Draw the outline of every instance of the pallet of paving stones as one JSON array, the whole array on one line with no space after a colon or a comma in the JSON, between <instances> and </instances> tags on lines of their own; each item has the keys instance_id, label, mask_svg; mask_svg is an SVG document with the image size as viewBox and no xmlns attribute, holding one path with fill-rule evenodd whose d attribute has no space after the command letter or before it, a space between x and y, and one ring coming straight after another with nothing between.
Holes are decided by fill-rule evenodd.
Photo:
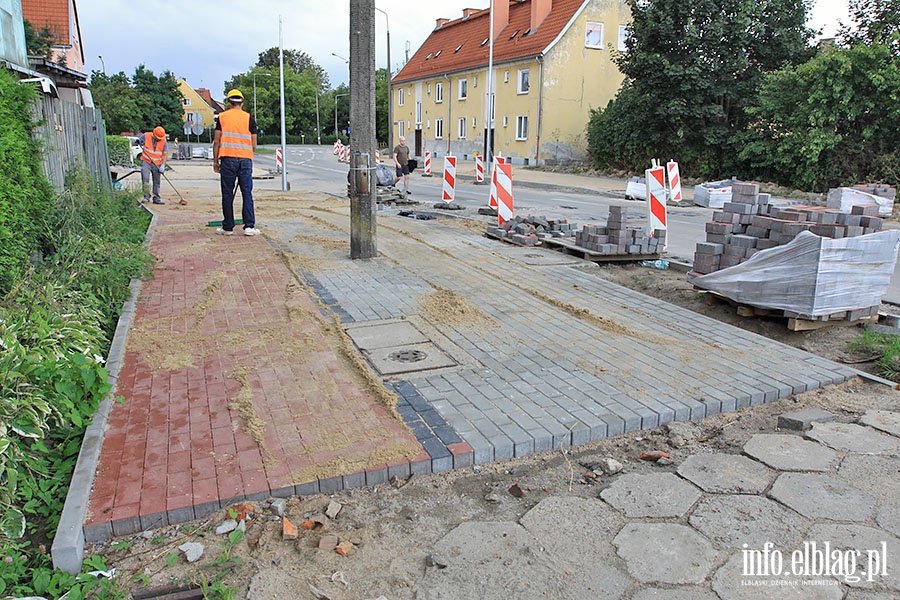
<instances>
[{"instance_id":1,"label":"pallet of paving stones","mask_svg":"<svg viewBox=\"0 0 900 600\"><path fill-rule=\"evenodd\" d=\"M776 309L739 303L721 293L694 287L697 291L704 295L708 305L717 302L725 303L735 308L738 316L751 318L756 317L771 317L787 319L787 328L792 331L803 331L838 325L857 325L869 323L876 323L879 319L879 312L880 306L843 311L817 316L798 313L794 311Z\"/></svg>"},{"instance_id":2,"label":"pallet of paving stones","mask_svg":"<svg viewBox=\"0 0 900 600\"><path fill-rule=\"evenodd\" d=\"M585 259L597 261L622 261L656 259L664 250L666 242L666 230L662 229L655 230L652 236L647 234L643 227L632 226L627 223L627 207L610 206L606 225L586 225L571 238L548 239L548 243L563 249L568 253L581 255Z\"/></svg>"},{"instance_id":3,"label":"pallet of paving stones","mask_svg":"<svg viewBox=\"0 0 900 600\"><path fill-rule=\"evenodd\" d=\"M569 255L596 262L618 262L648 260L654 260L659 259L664 252L650 253L629 253L615 254L599 252L578 246L570 240L561 238L551 238L543 240L548 246L561 251Z\"/></svg>"},{"instance_id":4,"label":"pallet of paving stones","mask_svg":"<svg viewBox=\"0 0 900 600\"><path fill-rule=\"evenodd\" d=\"M548 219L542 216L530 216L524 217L518 216L498 226L487 226L486 236L522 246L533 246L540 245L541 241L560 237L571 237L575 235L576 226L565 219Z\"/></svg>"}]
</instances>

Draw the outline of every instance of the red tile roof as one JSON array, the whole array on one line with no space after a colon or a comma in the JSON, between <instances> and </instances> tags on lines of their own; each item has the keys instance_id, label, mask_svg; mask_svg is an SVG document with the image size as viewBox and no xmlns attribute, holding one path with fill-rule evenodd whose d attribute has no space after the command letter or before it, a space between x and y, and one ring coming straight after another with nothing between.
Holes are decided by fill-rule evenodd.
<instances>
[{"instance_id":1,"label":"red tile roof","mask_svg":"<svg viewBox=\"0 0 900 600\"><path fill-rule=\"evenodd\" d=\"M23 18L29 21L38 33L46 25L57 36L55 43L62 45L70 45L69 26L69 0L22 0Z\"/></svg>"},{"instance_id":2,"label":"red tile roof","mask_svg":"<svg viewBox=\"0 0 900 600\"><path fill-rule=\"evenodd\" d=\"M471 12L469 17L451 21L435 29L409 61L393 79L392 83L400 83L436 75L484 66L488 63L489 44L482 42L490 36L490 9ZM495 30L494 54L493 61L497 63L540 55L555 40L572 18L588 0L553 0L552 9L536 30L530 33L531 1L509 0L509 24L499 32Z\"/></svg>"}]
</instances>

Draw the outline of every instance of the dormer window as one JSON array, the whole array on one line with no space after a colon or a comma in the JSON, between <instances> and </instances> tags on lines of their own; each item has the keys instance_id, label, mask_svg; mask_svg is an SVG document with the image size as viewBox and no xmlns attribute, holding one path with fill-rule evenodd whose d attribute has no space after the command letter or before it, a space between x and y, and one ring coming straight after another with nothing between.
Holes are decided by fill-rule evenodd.
<instances>
[{"instance_id":1,"label":"dormer window","mask_svg":"<svg viewBox=\"0 0 900 600\"><path fill-rule=\"evenodd\" d=\"M454 53L458 53L461 49L463 46L463 44L460 44L454 51Z\"/></svg>"},{"instance_id":2,"label":"dormer window","mask_svg":"<svg viewBox=\"0 0 900 600\"><path fill-rule=\"evenodd\" d=\"M510 35L509 40L513 40L518 34L520 30L518 30L518 29L514 31L512 35Z\"/></svg>"},{"instance_id":3,"label":"dormer window","mask_svg":"<svg viewBox=\"0 0 900 600\"><path fill-rule=\"evenodd\" d=\"M485 38L481 44L479 45L482 47L488 44L489 40L489 38Z\"/></svg>"},{"instance_id":4,"label":"dormer window","mask_svg":"<svg viewBox=\"0 0 900 600\"><path fill-rule=\"evenodd\" d=\"M426 57L425 59L426 61L432 58L433 54L434 53L429 53Z\"/></svg>"},{"instance_id":5,"label":"dormer window","mask_svg":"<svg viewBox=\"0 0 900 600\"><path fill-rule=\"evenodd\" d=\"M439 57L442 51L441 49L434 54L434 57L435 59Z\"/></svg>"}]
</instances>

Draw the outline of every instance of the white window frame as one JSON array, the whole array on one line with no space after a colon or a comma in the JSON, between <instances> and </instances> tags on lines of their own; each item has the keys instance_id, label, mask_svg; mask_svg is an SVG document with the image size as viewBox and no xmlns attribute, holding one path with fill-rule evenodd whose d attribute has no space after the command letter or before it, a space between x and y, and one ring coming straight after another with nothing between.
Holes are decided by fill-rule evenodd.
<instances>
[{"instance_id":1,"label":"white window frame","mask_svg":"<svg viewBox=\"0 0 900 600\"><path fill-rule=\"evenodd\" d=\"M528 94L530 87L530 69L527 68L523 69L519 69L517 75L517 94L521 95Z\"/></svg>"},{"instance_id":2,"label":"white window frame","mask_svg":"<svg viewBox=\"0 0 900 600\"><path fill-rule=\"evenodd\" d=\"M398 107L399 106L404 106L405 104L405 89L401 87L397 90L398 95L397 100Z\"/></svg>"},{"instance_id":3,"label":"white window frame","mask_svg":"<svg viewBox=\"0 0 900 600\"><path fill-rule=\"evenodd\" d=\"M422 100L417 100L415 106L415 120L416 124L420 127L422 123Z\"/></svg>"},{"instance_id":4,"label":"white window frame","mask_svg":"<svg viewBox=\"0 0 900 600\"><path fill-rule=\"evenodd\" d=\"M505 71L504 72L504 82L508 82L509 80L509 71L507 70Z\"/></svg>"},{"instance_id":5,"label":"white window frame","mask_svg":"<svg viewBox=\"0 0 900 600\"><path fill-rule=\"evenodd\" d=\"M618 29L618 33L617 50L623 52L627 51L626 41L628 38L628 25L619 25Z\"/></svg>"},{"instance_id":6,"label":"white window frame","mask_svg":"<svg viewBox=\"0 0 900 600\"><path fill-rule=\"evenodd\" d=\"M443 103L443 82L435 82L435 103Z\"/></svg>"},{"instance_id":7,"label":"white window frame","mask_svg":"<svg viewBox=\"0 0 900 600\"><path fill-rule=\"evenodd\" d=\"M593 49L603 49L604 45L604 23L596 21L587 21L585 33L585 47Z\"/></svg>"},{"instance_id":8,"label":"white window frame","mask_svg":"<svg viewBox=\"0 0 900 600\"><path fill-rule=\"evenodd\" d=\"M471 126L473 130L476 130L477 124L476 117L473 116L472 118L472 122Z\"/></svg>"},{"instance_id":9,"label":"white window frame","mask_svg":"<svg viewBox=\"0 0 900 600\"><path fill-rule=\"evenodd\" d=\"M405 136L405 122L401 120L399 121L398 122L398 130L399 136Z\"/></svg>"},{"instance_id":10,"label":"white window frame","mask_svg":"<svg viewBox=\"0 0 900 600\"><path fill-rule=\"evenodd\" d=\"M516 141L523 141L528 139L528 115L518 115L516 118Z\"/></svg>"},{"instance_id":11,"label":"white window frame","mask_svg":"<svg viewBox=\"0 0 900 600\"><path fill-rule=\"evenodd\" d=\"M505 128L509 127L508 126L508 116L504 115L503 119L502 120L502 126Z\"/></svg>"},{"instance_id":12,"label":"white window frame","mask_svg":"<svg viewBox=\"0 0 900 600\"><path fill-rule=\"evenodd\" d=\"M462 140L467 138L467 118L463 117L458 119L458 139Z\"/></svg>"},{"instance_id":13,"label":"white window frame","mask_svg":"<svg viewBox=\"0 0 900 600\"><path fill-rule=\"evenodd\" d=\"M473 88L477 88L478 82L478 76L476 75L474 76L473 77L473 84L472 86Z\"/></svg>"},{"instance_id":14,"label":"white window frame","mask_svg":"<svg viewBox=\"0 0 900 600\"><path fill-rule=\"evenodd\" d=\"M191 99L189 98L183 98L183 105L186 106L191 106Z\"/></svg>"},{"instance_id":15,"label":"white window frame","mask_svg":"<svg viewBox=\"0 0 900 600\"><path fill-rule=\"evenodd\" d=\"M466 78L461 78L458 83L458 100L467 100L467 94L468 82Z\"/></svg>"},{"instance_id":16,"label":"white window frame","mask_svg":"<svg viewBox=\"0 0 900 600\"><path fill-rule=\"evenodd\" d=\"M434 125L435 139L443 139L443 118L436 118Z\"/></svg>"}]
</instances>

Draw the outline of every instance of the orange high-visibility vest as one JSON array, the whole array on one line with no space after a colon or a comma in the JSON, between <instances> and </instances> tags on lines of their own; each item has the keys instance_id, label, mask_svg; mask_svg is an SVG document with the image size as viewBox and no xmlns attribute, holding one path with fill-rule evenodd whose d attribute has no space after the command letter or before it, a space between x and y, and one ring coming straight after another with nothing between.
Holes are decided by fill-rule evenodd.
<instances>
[{"instance_id":1,"label":"orange high-visibility vest","mask_svg":"<svg viewBox=\"0 0 900 600\"><path fill-rule=\"evenodd\" d=\"M151 163L155 164L158 166L162 164L163 154L164 154L165 140L155 140L151 132L149 132L144 134L144 141L142 153L142 160Z\"/></svg>"},{"instance_id":2,"label":"orange high-visibility vest","mask_svg":"<svg viewBox=\"0 0 900 600\"><path fill-rule=\"evenodd\" d=\"M252 159L254 153L252 136L250 132L250 114L240 109L235 108L219 113L219 120L221 131L219 157L232 157Z\"/></svg>"}]
</instances>

